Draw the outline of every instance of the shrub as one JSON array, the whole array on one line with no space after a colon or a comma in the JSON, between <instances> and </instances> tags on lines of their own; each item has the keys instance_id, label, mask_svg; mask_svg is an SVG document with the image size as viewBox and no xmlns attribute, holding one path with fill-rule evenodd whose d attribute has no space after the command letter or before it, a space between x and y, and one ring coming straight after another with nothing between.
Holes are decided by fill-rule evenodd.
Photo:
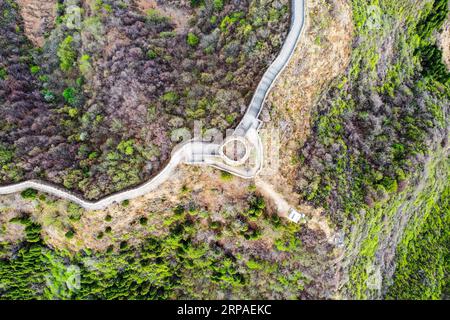
<instances>
[{"instance_id":1,"label":"shrub","mask_svg":"<svg viewBox=\"0 0 450 320\"><path fill-rule=\"evenodd\" d=\"M238 21L243 15L243 13L241 12L235 12L230 15L227 16L221 21L220 26L221 31L223 32L227 31L227 29Z\"/></svg>"},{"instance_id":2,"label":"shrub","mask_svg":"<svg viewBox=\"0 0 450 320\"><path fill-rule=\"evenodd\" d=\"M118 146L117 149L122 153L129 156L133 155L134 151L134 141L132 140L129 140L125 141L121 141Z\"/></svg>"},{"instance_id":3,"label":"shrub","mask_svg":"<svg viewBox=\"0 0 450 320\"><path fill-rule=\"evenodd\" d=\"M211 221L210 227L214 230L218 229L222 226L221 225L220 221L213 221L212 223Z\"/></svg>"},{"instance_id":4,"label":"shrub","mask_svg":"<svg viewBox=\"0 0 450 320\"><path fill-rule=\"evenodd\" d=\"M262 269L262 268L261 264L254 260L249 260L246 264L249 269L254 270L258 270Z\"/></svg>"},{"instance_id":5,"label":"shrub","mask_svg":"<svg viewBox=\"0 0 450 320\"><path fill-rule=\"evenodd\" d=\"M139 219L139 223L143 226L147 225L148 219L146 217L142 217Z\"/></svg>"},{"instance_id":6,"label":"shrub","mask_svg":"<svg viewBox=\"0 0 450 320\"><path fill-rule=\"evenodd\" d=\"M198 7L205 2L203 1L205 0L190 0L191 6L192 7Z\"/></svg>"},{"instance_id":7,"label":"shrub","mask_svg":"<svg viewBox=\"0 0 450 320\"><path fill-rule=\"evenodd\" d=\"M213 2L213 6L215 10L220 11L223 9L224 5L223 0L214 0Z\"/></svg>"},{"instance_id":8,"label":"shrub","mask_svg":"<svg viewBox=\"0 0 450 320\"><path fill-rule=\"evenodd\" d=\"M10 150L9 150L0 144L0 167L7 164L11 162L13 158L14 153Z\"/></svg>"},{"instance_id":9,"label":"shrub","mask_svg":"<svg viewBox=\"0 0 450 320\"><path fill-rule=\"evenodd\" d=\"M176 36L176 32L170 31L162 31L164 32L160 32L159 35L162 38L172 38Z\"/></svg>"},{"instance_id":10,"label":"shrub","mask_svg":"<svg viewBox=\"0 0 450 320\"><path fill-rule=\"evenodd\" d=\"M120 249L122 249L122 250L127 248L128 247L128 243L126 241L122 241L120 244Z\"/></svg>"},{"instance_id":11,"label":"shrub","mask_svg":"<svg viewBox=\"0 0 450 320\"><path fill-rule=\"evenodd\" d=\"M152 60L157 58L158 56L157 52L154 50L150 49L147 53L147 57L150 59L152 59Z\"/></svg>"},{"instance_id":12,"label":"shrub","mask_svg":"<svg viewBox=\"0 0 450 320\"><path fill-rule=\"evenodd\" d=\"M233 175L230 173L225 171L221 171L220 176L221 180L224 181L231 181L233 179Z\"/></svg>"},{"instance_id":13,"label":"shrub","mask_svg":"<svg viewBox=\"0 0 450 320\"><path fill-rule=\"evenodd\" d=\"M36 199L36 197L38 193L38 191L34 189L30 188L27 189L21 192L21 196L23 199L32 200Z\"/></svg>"},{"instance_id":14,"label":"shrub","mask_svg":"<svg viewBox=\"0 0 450 320\"><path fill-rule=\"evenodd\" d=\"M92 67L90 63L90 56L86 54L85 54L80 58L79 67L80 71L83 75L87 75L91 70Z\"/></svg>"},{"instance_id":15,"label":"shrub","mask_svg":"<svg viewBox=\"0 0 450 320\"><path fill-rule=\"evenodd\" d=\"M279 216L275 214L271 216L270 221L272 225L276 228L280 227L281 225L281 221Z\"/></svg>"},{"instance_id":16,"label":"shrub","mask_svg":"<svg viewBox=\"0 0 450 320\"><path fill-rule=\"evenodd\" d=\"M0 68L0 79L2 80L6 80L7 76L7 72L6 69L2 68Z\"/></svg>"},{"instance_id":17,"label":"shrub","mask_svg":"<svg viewBox=\"0 0 450 320\"><path fill-rule=\"evenodd\" d=\"M39 66L31 66L30 68L30 72L34 75L38 73L41 69Z\"/></svg>"},{"instance_id":18,"label":"shrub","mask_svg":"<svg viewBox=\"0 0 450 320\"><path fill-rule=\"evenodd\" d=\"M236 114L234 113L226 115L225 119L227 122L227 123L231 125L232 124L233 124L236 118Z\"/></svg>"},{"instance_id":19,"label":"shrub","mask_svg":"<svg viewBox=\"0 0 450 320\"><path fill-rule=\"evenodd\" d=\"M247 240L257 240L261 238L261 231L258 229L251 229L244 233L243 234L244 238Z\"/></svg>"},{"instance_id":20,"label":"shrub","mask_svg":"<svg viewBox=\"0 0 450 320\"><path fill-rule=\"evenodd\" d=\"M69 108L67 112L70 117L72 118L76 118L78 115L78 109L74 108Z\"/></svg>"},{"instance_id":21,"label":"shrub","mask_svg":"<svg viewBox=\"0 0 450 320\"><path fill-rule=\"evenodd\" d=\"M174 214L177 216L181 216L185 211L185 210L184 206L180 205L178 205L174 210Z\"/></svg>"},{"instance_id":22,"label":"shrub","mask_svg":"<svg viewBox=\"0 0 450 320\"><path fill-rule=\"evenodd\" d=\"M65 100L68 104L72 105L76 104L77 99L76 97L77 93L76 89L75 89L71 87L67 87L63 92L63 96Z\"/></svg>"},{"instance_id":23,"label":"shrub","mask_svg":"<svg viewBox=\"0 0 450 320\"><path fill-rule=\"evenodd\" d=\"M196 47L199 43L199 38L193 33L189 33L187 36L187 41L188 45L192 47Z\"/></svg>"},{"instance_id":24,"label":"shrub","mask_svg":"<svg viewBox=\"0 0 450 320\"><path fill-rule=\"evenodd\" d=\"M78 205L74 203L70 202L68 205L67 210L69 214L69 219L72 221L78 221L81 219L82 211L83 209Z\"/></svg>"},{"instance_id":25,"label":"shrub","mask_svg":"<svg viewBox=\"0 0 450 320\"><path fill-rule=\"evenodd\" d=\"M46 89L42 91L43 97L44 95L44 100L48 102L51 102L55 100L55 94L52 92Z\"/></svg>"},{"instance_id":26,"label":"shrub","mask_svg":"<svg viewBox=\"0 0 450 320\"><path fill-rule=\"evenodd\" d=\"M65 236L67 239L71 239L73 238L75 234L73 230L68 230L70 231L66 232Z\"/></svg>"},{"instance_id":27,"label":"shrub","mask_svg":"<svg viewBox=\"0 0 450 320\"><path fill-rule=\"evenodd\" d=\"M161 14L158 10L154 9L150 9L146 11L148 21L155 23L161 23L166 22L169 20L168 17L165 16Z\"/></svg>"},{"instance_id":28,"label":"shrub","mask_svg":"<svg viewBox=\"0 0 450 320\"><path fill-rule=\"evenodd\" d=\"M167 91L162 97L162 101L173 104L177 102L179 98L176 92L171 91Z\"/></svg>"},{"instance_id":29,"label":"shrub","mask_svg":"<svg viewBox=\"0 0 450 320\"><path fill-rule=\"evenodd\" d=\"M73 49L73 37L71 36L67 36L61 43L58 49L57 54L60 60L60 67L62 71L66 72L70 71L73 67L77 56L77 52Z\"/></svg>"}]
</instances>

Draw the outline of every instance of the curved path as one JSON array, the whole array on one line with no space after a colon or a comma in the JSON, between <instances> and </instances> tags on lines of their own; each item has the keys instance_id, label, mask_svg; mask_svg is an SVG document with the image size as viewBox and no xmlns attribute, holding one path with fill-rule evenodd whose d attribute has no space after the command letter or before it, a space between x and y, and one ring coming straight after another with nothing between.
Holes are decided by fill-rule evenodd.
<instances>
[{"instance_id":1,"label":"curved path","mask_svg":"<svg viewBox=\"0 0 450 320\"><path fill-rule=\"evenodd\" d=\"M95 202L86 200L62 188L43 181L31 180L20 183L0 187L0 195L15 193L31 188L71 201L88 210L97 210L102 209L113 203L117 203L144 195L155 189L170 177L177 165L181 163L212 166L243 178L254 178L262 168L263 160L263 148L258 132L261 122L258 118L268 94L278 77L287 65L294 52L303 31L305 16L305 0L292 0L291 14L292 18L290 31L278 56L265 73L257 88L247 111L235 130L233 135L245 139L247 143L246 147L252 149L254 163L251 168L234 167L229 165L221 152L222 145L192 140L176 147L169 162L165 168L149 181L135 188L114 194Z\"/></svg>"}]
</instances>

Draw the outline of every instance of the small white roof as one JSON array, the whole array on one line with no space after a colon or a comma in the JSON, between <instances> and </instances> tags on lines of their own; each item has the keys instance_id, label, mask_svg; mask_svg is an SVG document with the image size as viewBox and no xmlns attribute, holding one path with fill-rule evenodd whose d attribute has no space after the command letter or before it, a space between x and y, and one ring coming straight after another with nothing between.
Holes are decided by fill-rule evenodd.
<instances>
[{"instance_id":1,"label":"small white roof","mask_svg":"<svg viewBox=\"0 0 450 320\"><path fill-rule=\"evenodd\" d=\"M305 218L305 215L300 213L294 209L292 208L289 210L288 219L291 221L295 223L297 223L303 218Z\"/></svg>"}]
</instances>

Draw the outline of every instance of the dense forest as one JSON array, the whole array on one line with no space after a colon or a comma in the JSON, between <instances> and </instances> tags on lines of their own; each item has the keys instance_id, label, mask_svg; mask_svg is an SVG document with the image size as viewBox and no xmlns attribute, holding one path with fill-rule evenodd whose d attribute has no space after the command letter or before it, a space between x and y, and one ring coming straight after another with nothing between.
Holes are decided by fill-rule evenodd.
<instances>
[{"instance_id":1,"label":"dense forest","mask_svg":"<svg viewBox=\"0 0 450 320\"><path fill-rule=\"evenodd\" d=\"M237 123L245 110L260 78L280 49L289 27L289 1L257 0L235 1L157 1L154 6L142 7L143 1L59 1L55 25L45 33L45 40L42 47L34 46L26 36L20 8L13 0L1 0L0 7L2 13L0 43L0 132L0 182L4 184L29 179L42 179L80 193L90 199L96 199L142 182L158 172L168 160L179 135L186 132L191 133L195 119L203 122L204 128L213 128L223 132Z\"/></svg>"}]
</instances>

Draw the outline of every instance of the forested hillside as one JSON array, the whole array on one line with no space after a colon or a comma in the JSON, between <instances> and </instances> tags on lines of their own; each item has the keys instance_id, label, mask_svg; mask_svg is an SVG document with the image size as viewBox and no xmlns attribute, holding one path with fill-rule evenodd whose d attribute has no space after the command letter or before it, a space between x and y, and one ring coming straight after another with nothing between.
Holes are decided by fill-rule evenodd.
<instances>
[{"instance_id":1,"label":"forested hillside","mask_svg":"<svg viewBox=\"0 0 450 320\"><path fill-rule=\"evenodd\" d=\"M305 140L280 146L296 150L290 164L295 187L278 188L265 180L266 194L258 186L258 180L246 180L212 168L181 165L173 176L152 193L95 211L84 210L79 206L30 189L0 198L0 299L444 299L450 296L450 170L449 143L450 71L444 63L446 52L438 41L449 15L449 0L351 0L354 38L340 36L352 42L350 64L334 74L316 73L331 80L319 84L322 92L310 97L312 113ZM42 48L33 47L24 30L19 6L12 0L0 0L3 32L0 37L0 182L5 183L38 177L80 192L90 199L139 183L161 169L171 150L170 134L189 129L197 118L223 130L236 124L261 74L279 50L289 25L288 0L96 1L66 1L58 5L57 23L46 32ZM312 0L308 20L321 25L311 29L334 30L323 26L352 18L331 19L331 11L344 7L329 0ZM283 103L282 93L303 89L292 77L309 77L316 71L297 62L290 72L271 108ZM81 29L67 29L67 4L83 4ZM268 194L306 215L298 224L288 221ZM304 36L318 45L333 38L307 28ZM303 102L290 98L281 108L293 118ZM280 121L281 131L290 131L289 123ZM264 124L272 121L268 112Z\"/></svg>"},{"instance_id":2,"label":"forested hillside","mask_svg":"<svg viewBox=\"0 0 450 320\"><path fill-rule=\"evenodd\" d=\"M442 53L437 47L435 37L448 15L448 4L447 0L425 1L365 1L353 0L352 5L356 32L351 64L346 75L337 80L336 84L319 103L312 134L299 152L300 160L297 189L305 201L325 209L327 214L346 235L346 258L340 266L346 275L342 292L345 296L359 298L382 297L382 285L388 286L395 264L395 248L400 241L407 225L416 219L423 220L423 231L413 231L419 237L430 237L436 234L434 251L445 250L433 265L416 265L415 268L439 268L441 275L434 280L441 282L430 297L442 294L442 287L448 276L448 246L448 231L446 225L448 214L445 204L445 189L448 185L448 140L450 93L450 74L442 59ZM427 188L420 188L428 178L428 166L437 161L445 161L441 171L433 175ZM401 246L399 259L415 251L414 244L422 246L419 241L408 242ZM401 268L395 285L410 281L416 276ZM392 288L389 295L394 298L415 297L414 291L401 293ZM430 212L421 212L421 192L426 199ZM426 223L434 222L438 229L428 234ZM417 208L406 205L411 197L417 198ZM405 252L405 246L410 246L410 251Z\"/></svg>"},{"instance_id":3,"label":"forested hillside","mask_svg":"<svg viewBox=\"0 0 450 320\"><path fill-rule=\"evenodd\" d=\"M192 134L194 120L202 121L204 128L215 128L220 132L236 125L246 108L260 77L277 54L288 31L290 17L289 0L207 1L59 1L55 25L46 32L43 47L34 46L26 36L24 19L33 19L21 14L23 9L13 0L1 0L0 7L2 13L0 45L0 132L0 182L4 184L29 179L42 179L80 193L90 199L95 199L140 183L154 175L165 165L180 134Z\"/></svg>"},{"instance_id":4,"label":"forested hillside","mask_svg":"<svg viewBox=\"0 0 450 320\"><path fill-rule=\"evenodd\" d=\"M3 208L2 214L10 217L0 224L0 237L13 232L12 239L0 242L0 299L249 299L302 299L328 296L331 285L326 282L333 270L323 270L323 263L331 249L326 243L314 244L315 232L283 220L267 209L265 201L249 187L239 188L243 198L239 201L228 197L227 212L209 211L195 200L195 195L184 189L182 199L176 207L171 207L167 202L163 211L156 211L154 206L148 205L132 219L128 219L131 208L124 204L122 219L118 220L117 209L110 214L98 212L88 213L69 203L66 212L62 208L63 203L47 198L42 194L23 194L27 202L34 204L30 214ZM52 237L60 229L66 229L65 242L79 247L80 237L93 238L97 244L107 244L105 249L97 250L83 246L78 250L65 249L65 243L56 248L49 245L48 237Z\"/></svg>"}]
</instances>

